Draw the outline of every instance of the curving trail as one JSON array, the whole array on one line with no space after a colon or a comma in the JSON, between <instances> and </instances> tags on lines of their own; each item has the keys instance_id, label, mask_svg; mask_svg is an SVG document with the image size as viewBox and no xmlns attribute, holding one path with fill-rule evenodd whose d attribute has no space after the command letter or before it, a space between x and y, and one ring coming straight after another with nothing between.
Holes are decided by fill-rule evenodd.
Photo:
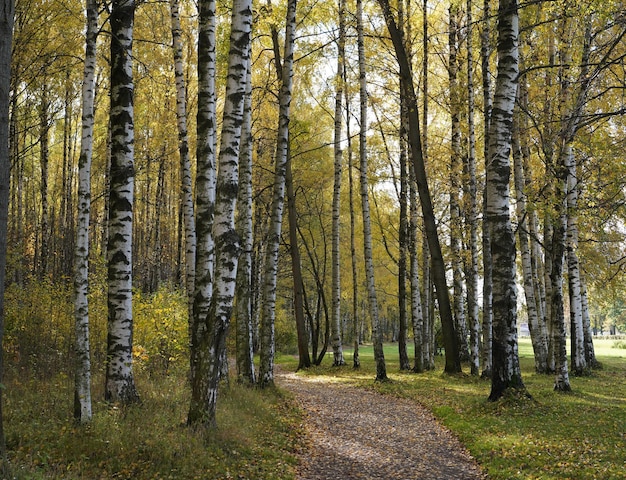
<instances>
[{"instance_id":1,"label":"curving trail","mask_svg":"<svg viewBox=\"0 0 626 480\"><path fill-rule=\"evenodd\" d=\"M403 480L417 479L424 480L481 480L487 478L474 460L460 443L450 432L440 425L429 411L414 402L327 381L321 378L309 377L279 371L275 376L278 385L294 394L299 405L306 413L307 420L305 426L306 444L299 453L300 464L296 478L300 480L360 479Z\"/></svg>"}]
</instances>

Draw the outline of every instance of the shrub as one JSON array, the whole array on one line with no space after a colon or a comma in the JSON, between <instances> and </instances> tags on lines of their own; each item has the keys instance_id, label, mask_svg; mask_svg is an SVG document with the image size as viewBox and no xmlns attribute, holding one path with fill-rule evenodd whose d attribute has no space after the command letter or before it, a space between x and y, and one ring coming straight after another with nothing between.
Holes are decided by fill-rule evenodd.
<instances>
[{"instance_id":1,"label":"shrub","mask_svg":"<svg viewBox=\"0 0 626 480\"><path fill-rule=\"evenodd\" d=\"M134 343L133 356L138 368L147 368L151 374L158 373L167 374L173 365L184 365L188 352L188 320L186 295L182 292L167 286L161 286L154 294L146 295L135 291L134 298Z\"/></svg>"}]
</instances>

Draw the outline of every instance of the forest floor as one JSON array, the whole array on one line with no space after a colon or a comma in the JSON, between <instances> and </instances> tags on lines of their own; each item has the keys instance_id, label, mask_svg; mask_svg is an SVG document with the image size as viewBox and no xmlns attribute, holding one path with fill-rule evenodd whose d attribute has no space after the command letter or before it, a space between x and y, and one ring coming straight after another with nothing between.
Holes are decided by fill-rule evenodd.
<instances>
[{"instance_id":1,"label":"forest floor","mask_svg":"<svg viewBox=\"0 0 626 480\"><path fill-rule=\"evenodd\" d=\"M298 453L300 462L296 479L301 480L324 480L337 478L401 480L414 479L441 479L474 480L487 478L476 462L453 434L439 424L432 414L414 401L402 399L339 383L326 376L314 376L302 375L287 371L278 371L275 379L279 386L291 392L305 415L304 442Z\"/></svg>"}]
</instances>

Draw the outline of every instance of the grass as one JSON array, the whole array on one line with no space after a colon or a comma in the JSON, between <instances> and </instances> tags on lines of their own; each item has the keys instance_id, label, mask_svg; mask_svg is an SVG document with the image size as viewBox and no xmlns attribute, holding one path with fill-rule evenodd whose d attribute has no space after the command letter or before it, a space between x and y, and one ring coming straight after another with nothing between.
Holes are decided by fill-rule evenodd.
<instances>
[{"instance_id":1,"label":"grass","mask_svg":"<svg viewBox=\"0 0 626 480\"><path fill-rule=\"evenodd\" d=\"M492 479L559 479L601 480L626 479L626 350L615 348L612 341L600 340L596 342L596 352L604 368L587 377L571 377L573 392L566 394L553 392L553 376L535 375L530 340L520 341L520 354L524 382L533 398L507 398L495 403L486 402L490 388L490 382L467 375L449 376L443 374L443 359L439 356L436 370L422 374L399 373L397 346L385 346L388 374L393 381L389 383L374 383L375 368L371 346L359 349L362 367L358 372L348 368L340 369L324 366L313 369L305 374L332 376L334 381L341 381L388 394L414 399L428 408L461 439ZM347 361L351 364L350 352L346 351Z\"/></svg>"},{"instance_id":2,"label":"grass","mask_svg":"<svg viewBox=\"0 0 626 480\"><path fill-rule=\"evenodd\" d=\"M280 480L293 478L296 464L294 453L302 439L301 416L289 395L281 391L248 389L237 385L221 389L218 407L218 430L208 435L192 431L184 425L189 400L184 368L172 370L170 375L149 375L146 369L135 373L143 404L125 408L116 408L102 402L102 374L96 373L94 381L94 421L87 427L76 426L71 418L72 380L63 374L42 378L18 376L9 366L5 381L4 414L9 457L16 479L247 479ZM509 398L496 403L487 402L490 382L466 375L443 375L443 357L437 357L437 370L421 374L398 372L397 345L387 345L384 349L391 383L376 383L372 348L365 346L360 349L362 369L332 368L328 359L323 367L316 367L302 374L324 376L330 381L349 383L391 395L411 398L424 405L461 439L492 479L603 479L626 479L626 351L607 341L596 341L596 351L605 368L588 377L571 378L573 393L565 394L553 392L553 377L533 374L532 350L529 341L521 340L520 351L524 381L533 399ZM286 368L295 369L298 361L292 355L276 359ZM351 365L351 351L346 350L347 362Z\"/></svg>"},{"instance_id":3,"label":"grass","mask_svg":"<svg viewBox=\"0 0 626 480\"><path fill-rule=\"evenodd\" d=\"M272 389L260 391L236 385L221 389L218 410L219 429L210 433L192 431L184 425L189 400L184 371L177 374L150 378L140 371L136 380L143 404L124 408L115 407L96 400L94 404L94 420L89 426L77 426L71 419L72 382L66 376L58 375L51 379L32 379L22 382L15 376L7 375L5 402L5 428L9 458L15 479L286 479L293 478L295 466L294 446L300 435L300 415L287 395ZM102 390L95 389L94 399L102 398ZM103 384L101 375L97 375L94 386Z\"/></svg>"}]
</instances>

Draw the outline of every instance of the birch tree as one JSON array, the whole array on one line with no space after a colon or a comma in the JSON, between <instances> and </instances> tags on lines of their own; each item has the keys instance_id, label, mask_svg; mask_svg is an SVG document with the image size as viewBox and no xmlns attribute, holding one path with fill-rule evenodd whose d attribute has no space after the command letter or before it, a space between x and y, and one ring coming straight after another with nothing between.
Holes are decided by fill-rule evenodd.
<instances>
[{"instance_id":1,"label":"birch tree","mask_svg":"<svg viewBox=\"0 0 626 480\"><path fill-rule=\"evenodd\" d=\"M192 393L188 423L202 422L201 417L206 414L208 388L208 349L209 333L208 316L213 287L213 263L214 245L212 232L215 203L216 172L215 165L215 36L215 0L203 0L198 3L198 96L196 165L196 251L193 308L192 316L190 320L190 380Z\"/></svg>"},{"instance_id":2,"label":"birch tree","mask_svg":"<svg viewBox=\"0 0 626 480\"><path fill-rule=\"evenodd\" d=\"M132 50L135 0L113 0L110 19L111 29L111 92L110 121L112 132L107 256L108 260L108 325L105 400L114 402L129 403L138 401L139 397L134 384L132 349L133 320L132 309L132 259L134 184L134 119L133 98L134 94Z\"/></svg>"},{"instance_id":3,"label":"birch tree","mask_svg":"<svg viewBox=\"0 0 626 480\"><path fill-rule=\"evenodd\" d=\"M354 192L353 155L352 141L350 125L350 96L347 88L344 89L346 117L347 157L348 162L349 200L350 230L350 252L351 266L352 288L352 314L354 338L353 345L353 368L356 369L360 368L359 346L361 338L361 332L358 311L358 302L359 298L358 291L358 279L356 249L355 209ZM345 61L344 64L343 75L344 81L347 77Z\"/></svg>"},{"instance_id":4,"label":"birch tree","mask_svg":"<svg viewBox=\"0 0 626 480\"><path fill-rule=\"evenodd\" d=\"M460 27L459 23L460 9L453 1L449 8L449 22L448 43L449 53L448 72L450 95L451 139L449 209L450 207L450 249L453 284L453 298L452 303L455 329L462 361L468 360L468 352L465 312L465 297L462 267L462 253L461 249L462 239L461 208L459 195L462 190L461 133L460 114L461 116L460 89L458 78L458 57Z\"/></svg>"},{"instance_id":5,"label":"birch tree","mask_svg":"<svg viewBox=\"0 0 626 480\"><path fill-rule=\"evenodd\" d=\"M418 373L424 372L426 364L424 342L425 332L424 325L425 321L422 306L420 289L419 266L417 258L418 230L418 214L417 195L415 183L411 174L409 185L409 203L410 215L409 228L410 280L410 289L411 301L410 305L413 331L414 351L414 361L413 372Z\"/></svg>"},{"instance_id":6,"label":"birch tree","mask_svg":"<svg viewBox=\"0 0 626 480\"><path fill-rule=\"evenodd\" d=\"M510 162L513 108L515 103L519 72L518 55L519 22L517 0L500 0L498 15L498 69L489 137L489 158L486 189L487 198L486 209L488 226L491 234L491 250L493 265L493 370L489 400L496 401L509 390L525 391L521 375L517 346L515 262L516 249L510 216L510 199L509 184L511 171Z\"/></svg>"},{"instance_id":7,"label":"birch tree","mask_svg":"<svg viewBox=\"0 0 626 480\"><path fill-rule=\"evenodd\" d=\"M81 423L88 423L92 417L91 388L91 372L89 328L88 278L89 266L89 229L91 206L91 166L93 142L96 45L98 30L98 13L96 0L87 0L86 5L86 33L84 71L82 90L82 112L81 141L79 163L77 234L74 258L74 309L75 319L76 353L74 404L74 418Z\"/></svg>"},{"instance_id":8,"label":"birch tree","mask_svg":"<svg viewBox=\"0 0 626 480\"><path fill-rule=\"evenodd\" d=\"M468 0L466 5L467 43L467 96L468 102L467 106L468 122L468 146L466 167L467 173L467 182L464 186L464 192L466 200L466 224L468 228L468 238L469 260L466 267L467 309L470 343L470 367L472 375L479 375L480 351L480 328L478 294L478 265L479 261L478 242L478 214L477 191L476 156L474 75L473 40L473 29L472 0Z\"/></svg>"},{"instance_id":9,"label":"birch tree","mask_svg":"<svg viewBox=\"0 0 626 480\"><path fill-rule=\"evenodd\" d=\"M236 311L237 345L236 352L238 377L241 382L251 386L256 384L256 375L253 357L254 349L253 339L252 296L252 275L253 223L252 168L253 142L252 133L252 92L251 69L251 58L249 54L247 69L246 92L244 100L243 120L239 164L239 183L237 229L241 243L241 252L237 268L236 291Z\"/></svg>"},{"instance_id":10,"label":"birch tree","mask_svg":"<svg viewBox=\"0 0 626 480\"><path fill-rule=\"evenodd\" d=\"M491 378L492 372L492 324L493 314L492 305L493 295L492 288L493 284L492 275L491 240L491 234L489 224L485 221L486 217L487 196L485 187L483 197L482 249L483 253L483 291L482 348L481 358L482 368L481 378ZM492 49L491 40L491 15L490 0L484 0L483 4L482 27L480 38L481 50L481 68L483 103L483 124L484 146L483 154L486 172L489 165L489 136L492 108L490 58Z\"/></svg>"},{"instance_id":11,"label":"birch tree","mask_svg":"<svg viewBox=\"0 0 626 480\"><path fill-rule=\"evenodd\" d=\"M185 283L189 306L189 322L193 317L193 302L195 275L196 239L192 182L191 159L190 160L187 121L187 107L186 103L187 91L183 62L182 37L179 8L179 0L170 0L172 43L176 89L176 112L182 183L182 203L185 245Z\"/></svg>"},{"instance_id":12,"label":"birch tree","mask_svg":"<svg viewBox=\"0 0 626 480\"><path fill-rule=\"evenodd\" d=\"M284 49L282 62L277 54L275 60L281 71L279 99L279 120L277 140L275 155L275 175L273 187L271 217L268 235L268 241L264 263L265 267L265 274L262 297L261 328L261 350L258 381L261 387L271 386L274 382L273 376L275 348L275 321L276 289L280 235L282 224L289 136L290 106L292 93L294 50L296 22L296 0L289 0L287 6Z\"/></svg>"},{"instance_id":13,"label":"birch tree","mask_svg":"<svg viewBox=\"0 0 626 480\"><path fill-rule=\"evenodd\" d=\"M359 152L361 205L363 218L363 232L365 271L368 294L369 310L372 326L372 335L374 346L374 356L376 364L376 381L387 381L386 367L383 349L383 334L380 323L373 262L371 225L369 199L367 144L366 138L367 126L367 99L365 57L363 25L363 5L362 0L357 0L357 35L359 66L359 99L360 103L359 128Z\"/></svg>"},{"instance_id":14,"label":"birch tree","mask_svg":"<svg viewBox=\"0 0 626 480\"><path fill-rule=\"evenodd\" d=\"M195 354L200 360L198 365L207 369L196 372L206 380L192 384L192 397L187 424L209 428L217 427L216 412L221 363L225 361L226 338L228 333L233 306L240 245L240 240L235 228L235 211L239 182L238 171L244 104L247 88L248 58L250 54L252 15L252 0L234 0L232 12L226 87L218 163L218 174L216 184L216 198L213 230L215 242L215 281L209 311L204 324L192 337L192 348L202 349ZM196 388L204 383L207 390Z\"/></svg>"},{"instance_id":15,"label":"birch tree","mask_svg":"<svg viewBox=\"0 0 626 480\"><path fill-rule=\"evenodd\" d=\"M212 233L215 204L216 172L215 154L216 144L216 99L215 88L216 36L215 14L216 5L214 0L201 0L198 4L198 99L197 126L197 166L195 190L196 200L196 249L193 318L193 324L201 323L208 313L213 285L214 242ZM192 348L192 379L194 357ZM192 329L201 327L192 324Z\"/></svg>"},{"instance_id":16,"label":"birch tree","mask_svg":"<svg viewBox=\"0 0 626 480\"><path fill-rule=\"evenodd\" d=\"M2 346L4 331L4 300L5 282L9 194L10 190L10 172L11 164L9 154L9 111L11 79L11 59L14 17L14 0L3 0L0 4L0 351L3 351ZM7 457L2 410L2 389L0 389L0 468L2 475L7 478L12 478ZM0 383L4 373L2 356L0 354Z\"/></svg>"},{"instance_id":17,"label":"birch tree","mask_svg":"<svg viewBox=\"0 0 626 480\"><path fill-rule=\"evenodd\" d=\"M518 235L522 269L523 283L526 302L528 321L535 361L535 369L537 373L547 373L547 332L544 321L540 316L532 263L532 247L529 232L529 224L528 217L533 214L527 210L526 176L531 174L523 168L529 164L528 158L530 154L527 146L528 138L522 132L526 132L528 127L523 118L522 108L527 109L527 90L522 81L518 88L518 104L522 106L514 112L512 142L514 173L514 180L516 199L516 208L518 223Z\"/></svg>"},{"instance_id":18,"label":"birch tree","mask_svg":"<svg viewBox=\"0 0 626 480\"><path fill-rule=\"evenodd\" d=\"M433 334L434 316L432 307L432 290L430 253L425 233L422 233L423 247L422 262L423 266L422 279L423 284L422 319L422 358L425 370L434 370ZM429 98L429 55L428 0L423 0L422 9L422 17L423 29L422 36L423 58L422 71L423 125L421 130L422 140L422 153L424 164L427 160L429 143L428 138ZM417 229L417 183L415 177L415 170L411 169L411 209L415 224L412 228ZM412 292L412 296L419 295L419 279L418 283L414 283L411 288L417 290L417 294ZM417 252L417 230L413 249ZM412 272L412 281L415 280ZM418 265L412 265L412 269ZM416 258L411 261L417 262Z\"/></svg>"},{"instance_id":19,"label":"birch tree","mask_svg":"<svg viewBox=\"0 0 626 480\"><path fill-rule=\"evenodd\" d=\"M345 365L343 354L341 334L341 292L340 263L340 207L343 154L341 146L342 123L343 107L342 109L345 49L345 0L339 0L339 30L337 44L337 68L335 92L334 129L334 181L332 211L332 288L331 342L333 350L333 366L340 366Z\"/></svg>"}]
</instances>

